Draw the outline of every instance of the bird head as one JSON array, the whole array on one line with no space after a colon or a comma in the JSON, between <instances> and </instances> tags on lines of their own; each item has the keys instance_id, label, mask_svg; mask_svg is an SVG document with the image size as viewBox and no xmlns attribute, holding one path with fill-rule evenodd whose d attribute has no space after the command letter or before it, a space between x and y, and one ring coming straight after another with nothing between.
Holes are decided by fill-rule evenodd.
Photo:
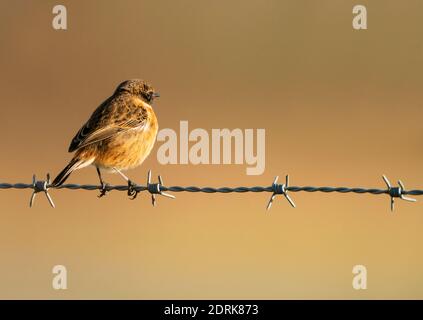
<instances>
[{"instance_id":1,"label":"bird head","mask_svg":"<svg viewBox=\"0 0 423 320\"><path fill-rule=\"evenodd\" d=\"M144 81L139 79L130 79L132 80L127 80L118 85L117 90L116 88L115 94L126 92L135 95L139 97L147 103L151 104L154 99L160 96L158 92L155 91L153 87L148 84Z\"/></svg>"}]
</instances>

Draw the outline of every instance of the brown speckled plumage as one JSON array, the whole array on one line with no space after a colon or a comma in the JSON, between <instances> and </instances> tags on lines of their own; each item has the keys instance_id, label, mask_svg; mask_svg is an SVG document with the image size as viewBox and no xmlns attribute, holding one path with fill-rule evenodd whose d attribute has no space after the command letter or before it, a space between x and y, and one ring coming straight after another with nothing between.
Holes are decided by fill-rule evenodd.
<instances>
[{"instance_id":1,"label":"brown speckled plumage","mask_svg":"<svg viewBox=\"0 0 423 320\"><path fill-rule=\"evenodd\" d=\"M125 81L119 85L113 95L104 101L93 113L89 119L76 134L69 147L69 152L75 152L74 156L68 165L53 181L53 186L61 186L73 171L92 164L97 167L101 183L103 183L99 169L113 169L117 171L134 168L142 163L152 150L158 130L158 121L151 106L152 102L158 95L151 86L141 80L134 79Z\"/></svg>"}]
</instances>

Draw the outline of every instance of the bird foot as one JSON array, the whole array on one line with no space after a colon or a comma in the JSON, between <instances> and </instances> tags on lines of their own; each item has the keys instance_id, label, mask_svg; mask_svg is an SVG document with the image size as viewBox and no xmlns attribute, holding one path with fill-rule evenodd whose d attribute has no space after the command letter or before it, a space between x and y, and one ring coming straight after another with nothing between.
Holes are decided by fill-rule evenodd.
<instances>
[{"instance_id":1,"label":"bird foot","mask_svg":"<svg viewBox=\"0 0 423 320\"><path fill-rule=\"evenodd\" d=\"M132 182L131 180L128 180L128 193L127 193L130 199L132 200L136 199L137 195L138 195L139 191L136 190L136 188L137 184Z\"/></svg>"},{"instance_id":2,"label":"bird foot","mask_svg":"<svg viewBox=\"0 0 423 320\"><path fill-rule=\"evenodd\" d=\"M102 197L106 196L107 192L109 191L107 187L108 187L108 184L103 182L101 184L100 195L99 193L98 198L102 198Z\"/></svg>"}]
</instances>

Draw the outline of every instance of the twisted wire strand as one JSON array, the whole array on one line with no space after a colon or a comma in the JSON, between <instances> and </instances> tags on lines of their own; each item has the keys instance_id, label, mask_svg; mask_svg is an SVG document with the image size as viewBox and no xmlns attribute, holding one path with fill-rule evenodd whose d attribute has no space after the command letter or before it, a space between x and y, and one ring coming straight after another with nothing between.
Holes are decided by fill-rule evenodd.
<instances>
[{"instance_id":1,"label":"twisted wire strand","mask_svg":"<svg viewBox=\"0 0 423 320\"><path fill-rule=\"evenodd\" d=\"M211 187L181 186L161 186L161 191L180 192L189 192L196 193L200 192L205 193L237 193L256 192L254 193L263 192L274 192L273 186L263 187L264 186L242 187ZM328 193L333 192L346 193L350 192L357 193L365 193L378 194L389 193L388 190L376 189L353 188L341 187L318 187L306 186L302 187L298 186L291 186L285 189L289 191L296 192L306 191L304 192L324 192ZM52 189L88 190L101 190L103 186L97 185L65 184L59 187L55 187L48 185L47 188ZM0 183L0 189L34 189L33 184L17 183L13 184L7 183ZM120 191L128 191L128 185L108 185L107 189L111 191L113 190ZM407 192L407 194L419 195L423 195L423 190L412 190ZM134 188L140 192L148 190L147 186L138 185Z\"/></svg>"},{"instance_id":2,"label":"twisted wire strand","mask_svg":"<svg viewBox=\"0 0 423 320\"><path fill-rule=\"evenodd\" d=\"M274 186L262 187L264 186L242 187L211 187L181 186L161 186L161 191L180 192L189 192L196 193L200 192L205 193L241 193L252 192L256 193L263 192L274 192ZM291 192L304 192L345 193L353 193L362 194L367 193L376 195L383 194L389 194L389 189L364 188L334 187L294 186L290 186L285 189ZM47 188L52 189L89 190L101 190L103 186L99 185L84 184L86 185L76 184L65 184L59 187L55 187L48 185ZM10 183L0 183L0 189L34 189L34 184L18 183L12 184ZM113 190L120 191L128 191L128 185L108 185L107 189L111 191ZM408 195L423 195L423 190L403 190L402 193ZM137 185L134 189L140 192L147 191L149 187L141 185Z\"/></svg>"},{"instance_id":3,"label":"twisted wire strand","mask_svg":"<svg viewBox=\"0 0 423 320\"><path fill-rule=\"evenodd\" d=\"M38 181L33 176L33 183L0 183L0 189L32 189L33 193L30 202L30 206L32 206L36 193L44 192L53 208L54 204L48 193L49 189L89 190L112 191L131 191L131 189L137 193L147 191L152 195L152 202L154 206L156 201L155 195L162 195L171 198L175 197L165 192L179 192L202 193L243 193L252 192L254 193L267 192L273 193L267 207L269 210L276 195L284 195L291 205L295 208L295 204L288 194L288 192L308 192L341 193L372 194L374 195L386 194L391 197L391 208L393 211L394 205L394 198L399 198L409 201L415 201L417 200L405 197L407 195L423 195L423 190L405 190L403 183L399 181L399 187L392 187L388 179L384 175L383 177L388 189L352 187L330 187L326 186L322 187L306 186L289 186L289 176L286 176L286 184L277 184L278 177L276 177L272 185L268 186L253 186L247 187L243 186L235 187L208 187L186 186L165 186L160 175L159 178L159 183L151 183L151 170L148 174L147 185L136 185L131 187L127 185L110 185L74 184L66 184L59 186L54 186L50 184L50 178L47 174L47 180Z\"/></svg>"}]
</instances>

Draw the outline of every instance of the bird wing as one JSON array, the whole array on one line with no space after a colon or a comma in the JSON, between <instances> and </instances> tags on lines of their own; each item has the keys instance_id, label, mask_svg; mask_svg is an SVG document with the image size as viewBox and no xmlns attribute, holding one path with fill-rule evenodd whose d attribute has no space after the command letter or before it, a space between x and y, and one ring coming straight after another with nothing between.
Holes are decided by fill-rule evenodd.
<instances>
[{"instance_id":1,"label":"bird wing","mask_svg":"<svg viewBox=\"0 0 423 320\"><path fill-rule=\"evenodd\" d=\"M90 118L78 132L73 139L69 147L69 152L72 152L90 144L98 142L109 138L121 132L133 129L142 129L146 123L146 113L144 109L136 105L133 101L131 102L126 101L125 105L114 104L113 102L108 99L96 109ZM132 112L131 116L126 116L131 108L136 110L136 112ZM132 102L132 106L127 104Z\"/></svg>"}]
</instances>

